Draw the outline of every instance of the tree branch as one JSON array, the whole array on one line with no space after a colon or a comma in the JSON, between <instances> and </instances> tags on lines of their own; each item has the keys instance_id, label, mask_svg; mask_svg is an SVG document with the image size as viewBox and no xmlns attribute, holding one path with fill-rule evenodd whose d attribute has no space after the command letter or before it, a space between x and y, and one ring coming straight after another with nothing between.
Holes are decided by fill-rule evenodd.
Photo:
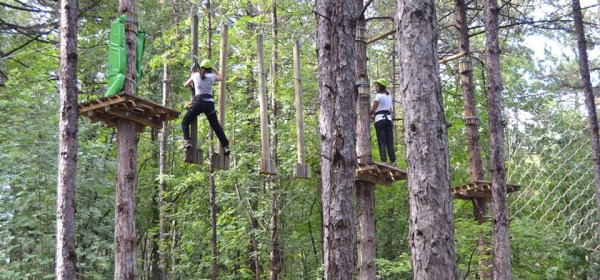
<instances>
[{"instance_id":1,"label":"tree branch","mask_svg":"<svg viewBox=\"0 0 600 280\"><path fill-rule=\"evenodd\" d=\"M27 8L15 6L11 5L6 3L0 2L0 6L9 8L28 12L41 13L51 13L48 11L41 10L39 9ZM24 6L29 7L31 6L24 5Z\"/></svg>"},{"instance_id":2,"label":"tree branch","mask_svg":"<svg viewBox=\"0 0 600 280\"><path fill-rule=\"evenodd\" d=\"M363 17L368 7L372 4L374 0L369 0L363 8L361 12L358 16L358 18L359 18Z\"/></svg>"}]
</instances>

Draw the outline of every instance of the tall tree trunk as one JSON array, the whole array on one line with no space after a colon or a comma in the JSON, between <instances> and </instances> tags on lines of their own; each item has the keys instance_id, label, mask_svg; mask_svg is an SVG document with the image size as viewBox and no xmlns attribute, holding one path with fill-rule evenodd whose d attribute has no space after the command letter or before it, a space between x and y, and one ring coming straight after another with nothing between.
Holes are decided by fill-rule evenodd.
<instances>
[{"instance_id":1,"label":"tall tree trunk","mask_svg":"<svg viewBox=\"0 0 600 280\"><path fill-rule=\"evenodd\" d=\"M166 248L166 232L167 222L165 216L165 194L167 185L164 177L167 173L166 167L167 165L167 152L168 122L163 122L161 131L159 169L160 176L159 189L159 223L160 227L159 234L159 254L160 258L159 267L160 272L159 275L159 279L164 280L168 279L167 270L167 262L168 258ZM169 102L169 68L167 63L164 63L163 70L163 88L162 105L168 108Z\"/></svg>"},{"instance_id":2,"label":"tall tree trunk","mask_svg":"<svg viewBox=\"0 0 600 280\"><path fill-rule=\"evenodd\" d=\"M511 279L510 246L508 230L508 219L507 188L505 175L504 154L504 127L502 121L502 92L500 58L500 51L498 37L498 17L499 9L496 0L487 0L484 8L485 14L486 46L486 64L488 75L487 93L488 101L488 117L490 133L491 170L492 180L493 218L492 217L493 233L494 273L494 279Z\"/></svg>"},{"instance_id":3,"label":"tall tree trunk","mask_svg":"<svg viewBox=\"0 0 600 280\"><path fill-rule=\"evenodd\" d=\"M447 129L443 111L439 73L438 55L436 49L437 38L435 4L433 0L397 0L398 38L400 65L400 89L402 96L403 113L408 171L408 178L410 209L410 222L409 239L412 257L414 279L454 279L456 271L454 245L452 199L450 193L450 174Z\"/></svg>"},{"instance_id":4,"label":"tall tree trunk","mask_svg":"<svg viewBox=\"0 0 600 280\"><path fill-rule=\"evenodd\" d=\"M593 160L596 189L597 207L598 217L600 217L600 145L598 129L599 129L597 117L596 108L590 77L586 41L584 29L582 12L581 11L580 0L572 0L572 5L575 29L577 36L579 59L579 68L583 86L583 91L585 98L585 103L588 114L588 121L590 140L592 148L592 160ZM600 225L599 223L598 232L600 236Z\"/></svg>"},{"instance_id":5,"label":"tall tree trunk","mask_svg":"<svg viewBox=\"0 0 600 280\"><path fill-rule=\"evenodd\" d=\"M55 271L56 279L76 279L75 223L75 210L77 151L78 123L78 106L77 73L78 62L77 45L77 25L78 19L77 0L60 0L60 109L59 132L58 175L57 181L56 264Z\"/></svg>"},{"instance_id":6,"label":"tall tree trunk","mask_svg":"<svg viewBox=\"0 0 600 280\"><path fill-rule=\"evenodd\" d=\"M356 111L357 113L357 140L356 151L358 164L368 164L372 162L371 141L371 125L369 113L370 107L370 102L368 78L366 48L366 22L364 14L361 13L364 7L363 0L356 0L356 6L355 11L358 16L356 21L357 37L355 43L355 65L356 69L355 78L358 83L366 82L366 85L359 85L359 93L357 97ZM374 280L376 277L376 271L375 260L376 256L375 237L375 227L374 208L375 203L374 184L366 181L356 181L356 189L357 223L357 260L358 278L365 280Z\"/></svg>"},{"instance_id":7,"label":"tall tree trunk","mask_svg":"<svg viewBox=\"0 0 600 280\"><path fill-rule=\"evenodd\" d=\"M214 176L215 174L215 169L212 164L215 151L213 143L213 131L210 129L209 136L209 143L210 143L208 151L209 155L209 177L210 193L209 197L211 224L211 279L216 280L218 277L218 258L217 235L217 215L216 192L216 188ZM212 51L212 27L211 4L210 0L207 0L205 4L206 9L207 27L206 49L207 53L206 59L211 59Z\"/></svg>"},{"instance_id":8,"label":"tall tree trunk","mask_svg":"<svg viewBox=\"0 0 600 280\"><path fill-rule=\"evenodd\" d=\"M247 25L248 29L256 36L257 44L258 83L259 101L261 109L260 118L261 144L263 159L268 161L270 158L266 156L266 151L265 147L268 146L268 139L264 138L268 134L262 124L269 121L264 117L266 117L266 90L264 86L266 79L264 69L263 32L259 29L255 23L249 22ZM253 279L260 279L261 273L261 262L260 253L258 247L259 243L258 238L259 224L255 215L258 211L258 198L260 194L258 188L257 186L252 186L249 190L249 204L248 217L250 224L250 238L248 246L248 254L250 257L248 264L253 274ZM259 13L253 5L248 6L249 15L255 15ZM248 87L250 97L254 95L251 91L251 87ZM254 77L250 76L249 80L253 81ZM252 99L247 99L248 103ZM264 109L265 113L263 114Z\"/></svg>"},{"instance_id":9,"label":"tall tree trunk","mask_svg":"<svg viewBox=\"0 0 600 280\"><path fill-rule=\"evenodd\" d=\"M319 123L320 129L322 198L323 226L323 258L325 279L352 279L354 267L354 195L356 148L356 93L354 88L355 62L354 46L355 34L355 0L318 0L316 4L318 73L320 108Z\"/></svg>"},{"instance_id":10,"label":"tall tree trunk","mask_svg":"<svg viewBox=\"0 0 600 280\"><path fill-rule=\"evenodd\" d=\"M372 280L376 279L376 261L375 230L374 205L375 203L374 184L366 181L357 181L356 185L357 213L358 226L357 227L357 258L358 279Z\"/></svg>"},{"instance_id":11,"label":"tall tree trunk","mask_svg":"<svg viewBox=\"0 0 600 280\"><path fill-rule=\"evenodd\" d=\"M117 123L117 172L116 187L114 244L115 264L114 279L137 279L136 236L136 226L135 221L137 208L136 203L137 173L137 124L126 119L119 119ZM136 95L136 56L137 40L136 36L137 30L136 25L129 23L125 27L127 55L127 66L126 77L123 89L124 94ZM128 0L119 0L119 11L126 14L128 18L136 20L136 5L134 1Z\"/></svg>"},{"instance_id":12,"label":"tall tree trunk","mask_svg":"<svg viewBox=\"0 0 600 280\"><path fill-rule=\"evenodd\" d=\"M270 252L269 256L270 266L270 279L275 280L279 279L282 270L281 257L281 252L279 246L279 219L278 198L279 194L278 189L279 180L276 174L269 176L270 194ZM272 46L271 63L271 109L272 113L271 124L271 154L276 165L279 165L278 160L277 146L278 146L277 130L278 106L276 95L277 88L278 62L278 29L277 6L277 0L272 3L271 11L272 15L272 38L273 42Z\"/></svg>"},{"instance_id":13,"label":"tall tree trunk","mask_svg":"<svg viewBox=\"0 0 600 280\"><path fill-rule=\"evenodd\" d=\"M123 119L119 119L117 126L117 181L116 185L114 251L115 249L115 279L126 279L130 280L137 279L136 237L136 227L135 223L136 209L137 161L137 148L136 123Z\"/></svg>"},{"instance_id":14,"label":"tall tree trunk","mask_svg":"<svg viewBox=\"0 0 600 280\"><path fill-rule=\"evenodd\" d=\"M465 67L459 67L464 107L463 117L465 122L467 142L470 180L473 182L483 180L485 175L481 153L481 149L479 127L480 123L476 106L475 96L473 84L471 55L470 48L470 43L468 31L467 5L464 0L455 0L455 14L456 26L458 30L459 49L459 53L465 53L465 57L462 62ZM479 263L479 270L482 279L493 279L492 258L485 256L490 254L489 248L489 236L483 234L478 241L478 250L481 257ZM472 198L473 209L475 220L482 224L488 221L488 206L484 198Z\"/></svg>"},{"instance_id":15,"label":"tall tree trunk","mask_svg":"<svg viewBox=\"0 0 600 280\"><path fill-rule=\"evenodd\" d=\"M260 229L258 219L254 216L258 211L258 197L259 193L257 187L252 186L249 191L250 193L250 209L248 209L248 216L250 223L250 229L251 233L250 241L248 245L248 254L250 257L248 264L253 274L252 278L256 280L260 280L261 278L260 253L259 249L258 232Z\"/></svg>"}]
</instances>

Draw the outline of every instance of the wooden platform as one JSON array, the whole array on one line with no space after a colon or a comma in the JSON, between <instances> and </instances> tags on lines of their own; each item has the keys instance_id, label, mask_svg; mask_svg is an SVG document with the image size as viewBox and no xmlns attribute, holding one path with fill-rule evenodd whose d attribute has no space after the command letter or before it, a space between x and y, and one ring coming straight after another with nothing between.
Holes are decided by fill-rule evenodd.
<instances>
[{"instance_id":1,"label":"wooden platform","mask_svg":"<svg viewBox=\"0 0 600 280\"><path fill-rule=\"evenodd\" d=\"M407 173L403 171L396 167L394 167L381 163L377 163L373 162L373 163L365 165L358 165L355 172L356 180L368 181L372 183L386 186L390 186L396 181L403 180L407 180Z\"/></svg>"},{"instance_id":2,"label":"wooden platform","mask_svg":"<svg viewBox=\"0 0 600 280\"><path fill-rule=\"evenodd\" d=\"M115 127L119 118L127 119L143 126L150 126L159 129L162 127L162 122L169 121L178 118L180 113L169 108L141 98L137 96L122 93L120 94L107 97L79 105L79 113L90 118L91 122L104 122L107 127Z\"/></svg>"},{"instance_id":3,"label":"wooden platform","mask_svg":"<svg viewBox=\"0 0 600 280\"><path fill-rule=\"evenodd\" d=\"M473 198L483 198L489 201L492 199L491 182L487 181L476 181L459 186L452 189L452 194L455 199L462 199L469 200ZM520 188L520 185L507 184L507 193L517 192Z\"/></svg>"}]
</instances>

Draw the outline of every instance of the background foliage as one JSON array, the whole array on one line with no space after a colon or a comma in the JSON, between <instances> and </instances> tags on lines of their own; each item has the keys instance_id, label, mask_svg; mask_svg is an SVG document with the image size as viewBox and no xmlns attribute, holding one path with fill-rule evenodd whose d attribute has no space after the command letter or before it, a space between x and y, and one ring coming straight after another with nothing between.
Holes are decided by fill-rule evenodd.
<instances>
[{"instance_id":1,"label":"background foliage","mask_svg":"<svg viewBox=\"0 0 600 280\"><path fill-rule=\"evenodd\" d=\"M292 53L293 40L301 41L304 97L304 113L307 159L314 173L319 169L318 102L313 1L276 0L279 28L277 42L271 35L271 1L222 1L211 3L212 30L207 30L207 4L173 0L148 0L137 3L139 22L148 35L144 67L145 75L138 94L160 103L163 63L170 65L171 108L182 111L190 92L181 88L190 67L190 14L200 14L200 56L217 59L221 24L229 26L226 131L232 141L233 155L230 171L216 171L218 216L219 279L251 279L251 257L261 260L263 279L268 275L270 186L258 172L256 161L261 157L255 35L264 37L267 64L273 44L277 44L279 73L277 92L267 92L278 99L277 131L278 139L278 191L281 243L283 248L284 274L287 279L318 279L321 272L321 214L319 181L316 175L310 180L296 180L292 176L296 155L296 139ZM573 279L598 278L599 272L596 200L588 139L568 1L521 1L501 2L501 40L506 132L506 151L509 182L522 186L519 192L510 195L511 247L514 279ZM0 4L2 23L0 47L0 252L0 279L40 279L53 277L58 101L57 7L55 2L3 0ZM80 117L77 186L77 232L78 274L80 279L105 279L113 277L113 237L116 131ZM204 279L210 277L210 245L209 192L207 167L183 164L179 128L181 120L170 122L168 150L167 200L168 238L167 244L170 279ZM407 244L408 222L408 199L406 181L376 189L377 267L381 279L411 279L410 252ZM108 28L118 6L104 0L80 0L79 42L79 99L82 103L102 96L105 87ZM139 134L138 155L138 260L140 278L147 279L155 275L158 240L158 132L149 130ZM457 61L441 64L444 107L448 124L453 186L466 183L469 178ZM490 233L490 224L478 225L473 219L471 202L455 200L455 237L460 279L476 279L478 255L473 253L480 235ZM470 2L470 34L475 59L473 75L481 127L484 162L489 162L485 87L486 81L481 2ZM370 80L383 77L398 85L395 40L393 36L368 46ZM439 53L441 57L457 53L452 1L438 1ZM395 1L377 0L367 10L369 37L394 29L393 17ZM597 59L598 31L597 7L584 3L590 58ZM404 159L401 121L396 121L398 159ZM200 145L208 150L207 124L200 117ZM251 256L251 237L257 238L260 251ZM212 32L212 54L207 54L207 32ZM396 116L402 116L399 101L395 102ZM593 72L593 84L598 84L598 72ZM598 69L598 60L591 60L592 69ZM13 9L8 5L28 8L33 10ZM373 154L378 155L374 139ZM259 227L249 226L254 219Z\"/></svg>"}]
</instances>

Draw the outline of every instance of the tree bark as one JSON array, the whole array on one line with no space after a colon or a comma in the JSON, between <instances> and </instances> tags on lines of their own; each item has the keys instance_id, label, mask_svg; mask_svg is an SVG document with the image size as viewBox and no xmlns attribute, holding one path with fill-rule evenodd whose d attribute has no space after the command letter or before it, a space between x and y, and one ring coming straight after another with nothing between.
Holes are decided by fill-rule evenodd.
<instances>
[{"instance_id":1,"label":"tree bark","mask_svg":"<svg viewBox=\"0 0 600 280\"><path fill-rule=\"evenodd\" d=\"M281 252L279 246L279 216L278 199L279 195L278 188L279 181L277 175L270 175L267 181L270 186L270 247L269 262L270 260L270 280L278 280L282 271L281 256ZM279 165L277 149L278 145L277 131L278 105L276 94L278 83L277 84L278 64L278 29L277 6L277 1L274 0L271 7L272 21L272 38L273 42L272 46L271 63L271 103L270 107L272 113L271 124L271 154L276 165Z\"/></svg>"},{"instance_id":2,"label":"tree bark","mask_svg":"<svg viewBox=\"0 0 600 280\"><path fill-rule=\"evenodd\" d=\"M443 111L439 73L438 55L436 49L437 38L435 4L433 0L397 0L398 37L400 66L400 89L402 100L408 170L408 178L410 210L410 221L409 240L411 249L414 279L455 279L456 263L454 248L453 219L452 206L447 129Z\"/></svg>"},{"instance_id":3,"label":"tree bark","mask_svg":"<svg viewBox=\"0 0 600 280\"><path fill-rule=\"evenodd\" d=\"M217 230L217 212L216 195L215 172L215 168L212 164L215 151L213 143L213 132L210 128L209 137L209 143L210 143L208 151L209 155L209 177L210 193L209 198L211 226L211 279L216 280L218 277L218 253ZM211 1L207 0L205 4L207 23L206 29L207 33L206 42L206 58L210 60L212 56L212 24L211 5Z\"/></svg>"},{"instance_id":4,"label":"tree bark","mask_svg":"<svg viewBox=\"0 0 600 280\"><path fill-rule=\"evenodd\" d=\"M493 216L492 220L494 264L494 279L511 279L510 246L508 230L508 217L507 190L505 174L504 157L504 133L502 119L502 92L500 60L500 51L498 37L498 17L499 9L496 0L487 0L484 8L485 14L486 46L485 50L486 54L486 66L488 74L487 92L488 114L488 118L490 133L490 145L492 184Z\"/></svg>"},{"instance_id":5,"label":"tree bark","mask_svg":"<svg viewBox=\"0 0 600 280\"><path fill-rule=\"evenodd\" d=\"M137 279L136 234L136 223L135 225L137 207L136 202L137 174L137 125L133 122L126 119L119 119L117 123L117 175L116 184L114 245L115 263L114 279ZM128 22L125 27L127 55L127 69L123 92L130 95L136 95L136 68L137 26ZM134 1L128 0L119 0L119 11L126 14L129 19L136 20L136 5Z\"/></svg>"},{"instance_id":6,"label":"tree bark","mask_svg":"<svg viewBox=\"0 0 600 280\"><path fill-rule=\"evenodd\" d=\"M353 279L354 261L354 194L356 151L356 95L354 87L355 61L354 47L355 33L355 0L320 0L316 2L318 74L320 107L319 124L320 128L322 201L323 223L323 258L325 279Z\"/></svg>"},{"instance_id":7,"label":"tree bark","mask_svg":"<svg viewBox=\"0 0 600 280\"><path fill-rule=\"evenodd\" d=\"M374 184L369 182L361 181L357 181L356 185L357 209L357 219L358 223L357 228L357 258L358 279L365 280L372 280L376 279L376 271L375 220L375 201Z\"/></svg>"},{"instance_id":8,"label":"tree bark","mask_svg":"<svg viewBox=\"0 0 600 280\"><path fill-rule=\"evenodd\" d=\"M583 86L583 91L585 99L585 103L588 114L588 126L592 151L592 157L596 189L597 209L598 216L600 217L600 145L598 129L599 129L596 110L590 76L587 51L586 41L580 2L579 0L572 0L572 5L575 29L577 35L577 39L579 56L579 68ZM598 232L600 235L600 225L599 223Z\"/></svg>"},{"instance_id":9,"label":"tree bark","mask_svg":"<svg viewBox=\"0 0 600 280\"><path fill-rule=\"evenodd\" d=\"M76 279L75 224L75 211L77 152L78 122L78 100L77 77L78 60L77 47L77 25L78 19L77 0L60 0L60 105L57 192L56 259L55 275L57 279Z\"/></svg>"},{"instance_id":10,"label":"tree bark","mask_svg":"<svg viewBox=\"0 0 600 280\"><path fill-rule=\"evenodd\" d=\"M119 119L117 126L117 177L116 190L115 213L115 239L114 243L115 259L115 267L114 278L132 280L137 279L136 237L136 226L135 221L136 213L137 161L137 148L136 123L123 119Z\"/></svg>"},{"instance_id":11,"label":"tree bark","mask_svg":"<svg viewBox=\"0 0 600 280\"><path fill-rule=\"evenodd\" d=\"M376 269L375 222L374 213L375 203L374 184L366 181L356 181L356 185L357 227L357 262L358 278L364 280L372 280L376 279ZM357 36L355 43L355 65L356 69L355 80L361 82L367 82L367 85L359 85L363 90L359 90L356 107L357 115L357 140L356 151L358 164L367 164L372 162L371 140L371 125L369 113L370 107L370 101L368 79L366 48L366 37L360 38ZM363 0L356 0L356 4L355 11L358 16L356 21L357 33L362 33L357 30L363 29L366 36L366 22L364 14L360 14L364 7Z\"/></svg>"},{"instance_id":12,"label":"tree bark","mask_svg":"<svg viewBox=\"0 0 600 280\"><path fill-rule=\"evenodd\" d=\"M159 254L160 258L159 265L159 279L164 280L168 279L167 270L167 262L168 258L166 250L166 234L167 222L165 216L165 194L167 185L164 177L167 173L166 166L167 168L167 152L168 122L163 122L161 131L159 169L160 176L159 189L159 223L160 227L159 238ZM167 63L164 63L163 70L163 94L162 105L168 108L169 102L169 68Z\"/></svg>"},{"instance_id":13,"label":"tree bark","mask_svg":"<svg viewBox=\"0 0 600 280\"><path fill-rule=\"evenodd\" d=\"M250 223L250 238L248 246L248 254L250 257L248 261L248 265L253 273L252 278L257 280L260 279L261 273L261 260L258 245L259 245L257 233L259 230L259 224L257 219L254 214L258 211L258 203L257 199L259 196L258 183L257 186L251 186L249 190L249 200L248 219ZM266 91L264 88L265 75L263 70L264 68L264 54L262 38L262 30L259 29L255 23L249 22L246 27L256 36L257 44L257 54L259 94L259 101L261 109L260 123L261 137L261 144L263 159L270 160L270 157L265 156L266 152L265 145L269 143L264 137L268 137L268 133L264 133L265 130L263 125L266 121L266 109L264 105L266 102L266 95L262 95ZM252 4L248 8L251 15L255 15L259 13ZM251 96L251 87L248 87L249 91L249 96ZM250 75L249 80L252 80L254 77ZM246 102L250 102L249 98ZM265 113L263 114L263 109Z\"/></svg>"},{"instance_id":14,"label":"tree bark","mask_svg":"<svg viewBox=\"0 0 600 280\"><path fill-rule=\"evenodd\" d=\"M465 53L465 64L471 65L465 69L459 67L462 90L462 96L464 104L464 108L463 117L465 122L468 153L469 168L470 180L473 182L483 180L485 175L481 153L481 149L479 127L480 122L477 111L473 84L472 69L472 62L470 56L470 44L468 30L467 5L464 0L455 0L455 16L456 26L458 30L459 49L459 53ZM488 235L481 235L478 244L478 253L481 257L479 261L479 270L482 279L493 279L492 258L486 257L491 253L488 249L490 241ZM488 206L484 198L472 198L474 216L475 220L482 224L488 221Z\"/></svg>"}]
</instances>

